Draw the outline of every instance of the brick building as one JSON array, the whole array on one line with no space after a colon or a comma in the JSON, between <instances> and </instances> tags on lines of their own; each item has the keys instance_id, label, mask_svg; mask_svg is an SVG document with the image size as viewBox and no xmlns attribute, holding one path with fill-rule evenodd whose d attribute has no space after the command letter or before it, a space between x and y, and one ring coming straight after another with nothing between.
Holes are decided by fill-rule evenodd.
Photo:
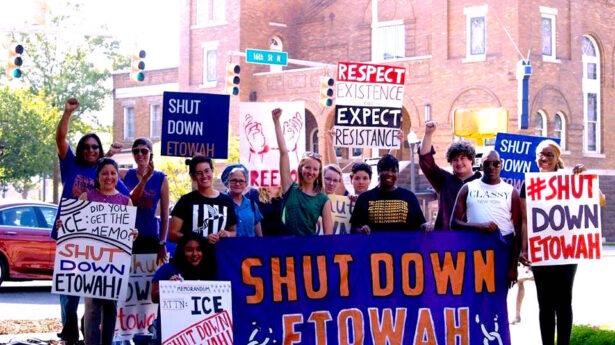
<instances>
[{"instance_id":1,"label":"brick building","mask_svg":"<svg viewBox=\"0 0 615 345\"><path fill-rule=\"evenodd\" d=\"M146 86L129 87L126 74L115 75L114 138L126 138L126 106L133 104L135 136L146 135L154 124L150 121L153 106L160 104L161 94L132 92L131 89L149 90L170 89L193 92L222 93L224 88L225 64L230 60L241 63L240 95L231 97L231 125L233 133L237 133L239 101L272 101L305 100L307 124L306 147L316 150L324 145L323 133L333 125L333 107L323 109L318 105L319 77L325 74L334 75L337 61L370 61L405 66L407 70L402 128L406 134L412 129L421 139L427 112L439 125L434 140L438 161L445 166L444 151L454 139L453 112L461 108L503 107L508 111L508 131L560 137L565 151L563 158L568 164L582 163L600 173L602 191L609 196L615 193L615 163L609 158L615 156L615 142L608 140L608 134L615 126L612 114L615 92L615 28L611 24L615 14L615 1L529 0L521 2L481 1L449 1L380 0L375 7L369 0L344 1L324 0L311 1L209 0L186 0L182 3L180 27L180 57L178 70L149 71ZM244 52L246 48L281 50L288 52L289 58L322 63L311 67L290 64L282 69L248 64L233 52ZM533 67L529 92L530 130L519 130L516 67L521 55L529 57ZM615 240L615 227L605 224L615 224L615 206L610 201L603 211L604 233L610 241ZM368 151L343 149L343 160L372 156ZM403 160L410 160L410 150L407 141L396 154ZM403 171L401 182L409 181L409 174ZM425 180L419 179L419 189L426 187Z\"/></svg>"}]
</instances>

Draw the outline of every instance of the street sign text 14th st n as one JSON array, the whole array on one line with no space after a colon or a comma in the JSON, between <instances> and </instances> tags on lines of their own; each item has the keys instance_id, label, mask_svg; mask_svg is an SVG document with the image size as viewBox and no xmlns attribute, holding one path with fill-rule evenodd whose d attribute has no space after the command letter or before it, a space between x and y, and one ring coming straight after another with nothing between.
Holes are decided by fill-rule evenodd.
<instances>
[{"instance_id":1,"label":"street sign text 14th st n","mask_svg":"<svg viewBox=\"0 0 615 345\"><path fill-rule=\"evenodd\" d=\"M246 49L246 62L249 63L269 65L274 65L287 66L288 56L288 52L272 51L266 50Z\"/></svg>"}]
</instances>

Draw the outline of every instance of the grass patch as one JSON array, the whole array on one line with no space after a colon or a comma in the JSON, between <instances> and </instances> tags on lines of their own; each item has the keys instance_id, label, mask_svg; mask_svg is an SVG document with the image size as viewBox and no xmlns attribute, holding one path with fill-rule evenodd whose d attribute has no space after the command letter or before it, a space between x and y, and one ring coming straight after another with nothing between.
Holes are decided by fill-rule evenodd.
<instances>
[{"instance_id":1,"label":"grass patch","mask_svg":"<svg viewBox=\"0 0 615 345\"><path fill-rule=\"evenodd\" d=\"M615 331L604 330L595 328L590 326L580 326L574 325L572 331L570 345L611 345L615 344Z\"/></svg>"}]
</instances>

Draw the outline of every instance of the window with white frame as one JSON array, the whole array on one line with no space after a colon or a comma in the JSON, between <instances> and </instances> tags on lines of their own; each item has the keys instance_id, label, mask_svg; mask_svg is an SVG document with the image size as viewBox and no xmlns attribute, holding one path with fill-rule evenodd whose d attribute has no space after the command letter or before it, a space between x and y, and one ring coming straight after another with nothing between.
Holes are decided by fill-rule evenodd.
<instances>
[{"instance_id":1,"label":"window with white frame","mask_svg":"<svg viewBox=\"0 0 615 345\"><path fill-rule=\"evenodd\" d=\"M540 6L541 20L541 48L543 60L548 61L556 61L556 23L557 9Z\"/></svg>"},{"instance_id":2,"label":"window with white frame","mask_svg":"<svg viewBox=\"0 0 615 345\"><path fill-rule=\"evenodd\" d=\"M535 126L534 133L537 136L546 137L547 133L546 118L546 114L541 110L539 110L535 115L534 122Z\"/></svg>"},{"instance_id":3,"label":"window with white frame","mask_svg":"<svg viewBox=\"0 0 615 345\"><path fill-rule=\"evenodd\" d=\"M481 61L485 61L486 57L486 36L487 30L486 26L487 10L488 8L486 4L482 6L477 6L464 8L464 14L466 17L466 57L463 62Z\"/></svg>"},{"instance_id":4,"label":"window with white frame","mask_svg":"<svg viewBox=\"0 0 615 345\"><path fill-rule=\"evenodd\" d=\"M225 22L225 0L196 0L196 26L205 26L215 24L219 24Z\"/></svg>"},{"instance_id":5,"label":"window with white frame","mask_svg":"<svg viewBox=\"0 0 615 345\"><path fill-rule=\"evenodd\" d=\"M135 131L134 116L134 107L132 106L128 106L124 107L124 139L133 139L135 136L134 129Z\"/></svg>"},{"instance_id":6,"label":"window with white frame","mask_svg":"<svg viewBox=\"0 0 615 345\"><path fill-rule=\"evenodd\" d=\"M203 53L203 79L201 87L215 87L217 84L217 79L218 46L218 41L213 41L211 42L206 42L202 43Z\"/></svg>"},{"instance_id":7,"label":"window with white frame","mask_svg":"<svg viewBox=\"0 0 615 345\"><path fill-rule=\"evenodd\" d=\"M601 100L600 83L600 55L597 44L594 39L589 36L582 36L582 53L583 75L582 79L583 101L584 129L584 152L591 153L600 153L601 143L601 108L600 104Z\"/></svg>"},{"instance_id":8,"label":"window with white frame","mask_svg":"<svg viewBox=\"0 0 615 345\"><path fill-rule=\"evenodd\" d=\"M372 58L373 61L378 61L403 58L405 57L405 26L402 20L392 20L394 21L378 22L378 27L374 29L376 34L373 37L374 55Z\"/></svg>"},{"instance_id":9,"label":"window with white frame","mask_svg":"<svg viewBox=\"0 0 615 345\"><path fill-rule=\"evenodd\" d=\"M566 144L566 122L565 118L561 112L559 112L555 114L554 121L554 136L560 139L560 146L562 150L566 150L567 149Z\"/></svg>"},{"instance_id":10,"label":"window with white frame","mask_svg":"<svg viewBox=\"0 0 615 345\"><path fill-rule=\"evenodd\" d=\"M352 147L351 152L352 157L361 157L362 153L363 153L363 149L361 148L353 148Z\"/></svg>"},{"instance_id":11,"label":"window with white frame","mask_svg":"<svg viewBox=\"0 0 615 345\"><path fill-rule=\"evenodd\" d=\"M151 104L150 107L150 137L153 138L160 138L161 136L161 108L160 104Z\"/></svg>"},{"instance_id":12,"label":"window with white frame","mask_svg":"<svg viewBox=\"0 0 615 345\"><path fill-rule=\"evenodd\" d=\"M318 141L318 129L316 128L312 131L311 140L311 151L317 153L319 152Z\"/></svg>"}]
</instances>

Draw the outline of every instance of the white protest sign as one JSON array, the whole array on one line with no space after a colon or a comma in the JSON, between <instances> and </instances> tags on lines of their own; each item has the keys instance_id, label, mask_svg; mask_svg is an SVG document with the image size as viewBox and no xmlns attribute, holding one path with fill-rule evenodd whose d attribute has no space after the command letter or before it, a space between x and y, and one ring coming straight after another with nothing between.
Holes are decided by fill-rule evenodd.
<instances>
[{"instance_id":1,"label":"white protest sign","mask_svg":"<svg viewBox=\"0 0 615 345\"><path fill-rule=\"evenodd\" d=\"M601 224L598 175L594 174L544 173L527 173L525 176L528 243L528 256L534 266L551 265L559 265L576 263L582 260L593 260L601 258L602 245L601 240Z\"/></svg>"},{"instance_id":2,"label":"white protest sign","mask_svg":"<svg viewBox=\"0 0 615 345\"><path fill-rule=\"evenodd\" d=\"M339 62L337 72L335 122L334 146L341 147L400 148L400 141L396 134L401 129L402 106L404 93L405 67L346 62Z\"/></svg>"},{"instance_id":3,"label":"white protest sign","mask_svg":"<svg viewBox=\"0 0 615 345\"><path fill-rule=\"evenodd\" d=\"M70 199L63 199L60 208L60 218L62 222L62 226L58 231L54 269L52 293L115 300L119 300L122 295L127 288L131 262L131 253L133 240L132 231L135 227L136 207Z\"/></svg>"},{"instance_id":4,"label":"white protest sign","mask_svg":"<svg viewBox=\"0 0 615 345\"><path fill-rule=\"evenodd\" d=\"M157 313L158 305L152 302L151 297L151 289L153 277L158 267L156 254L134 254L132 257L132 262L129 279L128 287L118 303L118 310L116 324L116 333L124 340L129 340L136 334L149 333L148 328L157 317Z\"/></svg>"},{"instance_id":5,"label":"white protest sign","mask_svg":"<svg viewBox=\"0 0 615 345\"><path fill-rule=\"evenodd\" d=\"M160 281L161 338L163 345L180 344L188 345L205 344L233 344L232 302L231 285L230 281Z\"/></svg>"},{"instance_id":6,"label":"white protest sign","mask_svg":"<svg viewBox=\"0 0 615 345\"><path fill-rule=\"evenodd\" d=\"M240 160L250 171L250 186L259 187L280 186L279 157L279 151L271 113L273 109L278 108L282 109L282 115L280 121L289 155L292 180L297 180L297 168L305 149L305 102L274 102L270 103L242 102L240 106L239 128L240 146Z\"/></svg>"}]
</instances>

